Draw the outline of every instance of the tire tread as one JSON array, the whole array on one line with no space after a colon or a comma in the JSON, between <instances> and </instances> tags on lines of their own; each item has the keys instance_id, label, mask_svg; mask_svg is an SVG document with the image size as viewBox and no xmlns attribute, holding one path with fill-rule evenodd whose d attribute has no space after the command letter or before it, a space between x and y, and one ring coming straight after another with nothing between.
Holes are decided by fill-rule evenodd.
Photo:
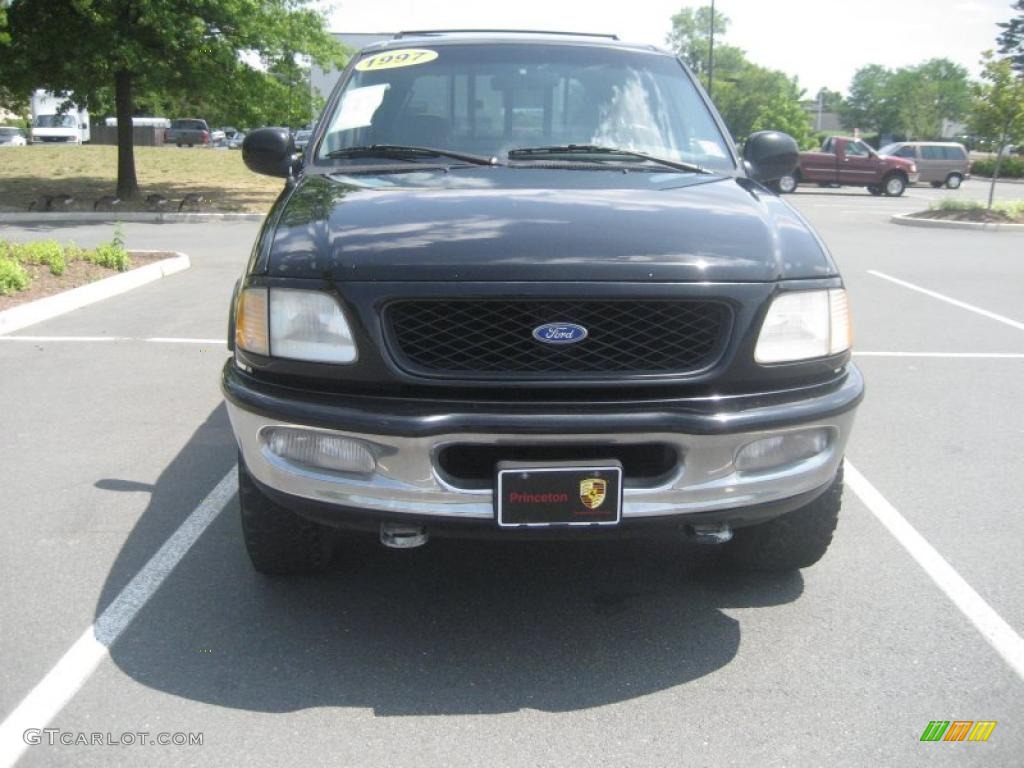
<instances>
[{"instance_id":1,"label":"tire tread","mask_svg":"<svg viewBox=\"0 0 1024 768\"><path fill-rule=\"evenodd\" d=\"M323 571L330 559L332 547L328 529L299 516L268 498L255 484L240 455L239 460L239 502L244 542L254 568L261 573L271 575L309 573Z\"/></svg>"},{"instance_id":2,"label":"tire tread","mask_svg":"<svg viewBox=\"0 0 1024 768\"><path fill-rule=\"evenodd\" d=\"M813 565L823 557L831 543L838 522L843 490L843 471L841 466L835 478L824 493L806 506L764 523L736 530L732 541L725 546L731 563L746 569L773 571L791 571Z\"/></svg>"}]
</instances>

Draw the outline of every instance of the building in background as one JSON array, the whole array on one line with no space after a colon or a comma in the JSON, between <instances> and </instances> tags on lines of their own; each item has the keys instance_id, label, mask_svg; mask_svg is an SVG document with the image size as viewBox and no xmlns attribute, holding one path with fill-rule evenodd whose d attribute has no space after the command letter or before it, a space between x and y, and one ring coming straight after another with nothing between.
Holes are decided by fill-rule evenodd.
<instances>
[{"instance_id":1,"label":"building in background","mask_svg":"<svg viewBox=\"0 0 1024 768\"><path fill-rule=\"evenodd\" d=\"M801 100L801 105L811 118L811 124L814 132L836 133L842 130L838 114L832 111L827 111L822 108L822 105L817 99Z\"/></svg>"}]
</instances>

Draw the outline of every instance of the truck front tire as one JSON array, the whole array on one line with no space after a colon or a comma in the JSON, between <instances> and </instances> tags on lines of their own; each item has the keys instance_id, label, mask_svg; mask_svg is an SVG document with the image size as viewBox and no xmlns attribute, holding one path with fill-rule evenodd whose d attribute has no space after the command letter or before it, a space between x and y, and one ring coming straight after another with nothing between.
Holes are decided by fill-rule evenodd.
<instances>
[{"instance_id":1,"label":"truck front tire","mask_svg":"<svg viewBox=\"0 0 1024 768\"><path fill-rule=\"evenodd\" d=\"M785 194L795 193L799 182L796 173L792 173L784 176L777 180L775 184L778 191Z\"/></svg>"},{"instance_id":2,"label":"truck front tire","mask_svg":"<svg viewBox=\"0 0 1024 768\"><path fill-rule=\"evenodd\" d=\"M907 179L900 173L892 173L883 180L882 188L886 196L897 197L901 196L905 191L907 184Z\"/></svg>"},{"instance_id":3,"label":"truck front tire","mask_svg":"<svg viewBox=\"0 0 1024 768\"><path fill-rule=\"evenodd\" d=\"M734 566L750 570L784 572L808 567L822 558L831 543L838 519L843 489L843 474L841 466L835 478L824 493L806 506L764 523L736 530L733 539L725 547L725 553Z\"/></svg>"},{"instance_id":4,"label":"truck front tire","mask_svg":"<svg viewBox=\"0 0 1024 768\"><path fill-rule=\"evenodd\" d=\"M299 516L268 498L256 484L239 454L238 468L241 523L245 545L255 571L269 575L282 575L321 572L330 560L334 546L330 530Z\"/></svg>"}]
</instances>

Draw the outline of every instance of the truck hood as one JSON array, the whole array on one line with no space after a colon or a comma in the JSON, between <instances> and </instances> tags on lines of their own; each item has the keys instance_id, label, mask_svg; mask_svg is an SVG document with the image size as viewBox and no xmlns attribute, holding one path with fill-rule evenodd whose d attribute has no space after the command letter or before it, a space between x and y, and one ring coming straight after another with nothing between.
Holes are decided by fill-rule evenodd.
<instances>
[{"instance_id":1,"label":"truck hood","mask_svg":"<svg viewBox=\"0 0 1024 768\"><path fill-rule=\"evenodd\" d=\"M807 222L784 201L748 180L720 175L496 167L370 175L305 175L275 204L261 238L258 270L278 276L323 278L352 281L389 281L393 280L747 282L823 277L837 274L833 262Z\"/></svg>"}]
</instances>

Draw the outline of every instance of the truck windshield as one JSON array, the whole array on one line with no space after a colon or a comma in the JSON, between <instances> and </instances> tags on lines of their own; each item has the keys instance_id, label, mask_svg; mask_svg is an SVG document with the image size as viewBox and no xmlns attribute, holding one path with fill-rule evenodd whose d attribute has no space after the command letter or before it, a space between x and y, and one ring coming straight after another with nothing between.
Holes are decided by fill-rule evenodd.
<instances>
[{"instance_id":1,"label":"truck windshield","mask_svg":"<svg viewBox=\"0 0 1024 768\"><path fill-rule=\"evenodd\" d=\"M76 121L73 115L37 115L33 121L33 126L40 128L76 128Z\"/></svg>"},{"instance_id":2,"label":"truck windshield","mask_svg":"<svg viewBox=\"0 0 1024 768\"><path fill-rule=\"evenodd\" d=\"M351 157L337 150L385 145L427 147L506 159L510 150L526 147L584 145L615 147L719 170L733 170L735 166L728 144L694 86L675 57L661 53L581 45L447 44L369 53L360 58L327 120L327 129L316 156L324 162L367 164L365 152Z\"/></svg>"}]
</instances>

